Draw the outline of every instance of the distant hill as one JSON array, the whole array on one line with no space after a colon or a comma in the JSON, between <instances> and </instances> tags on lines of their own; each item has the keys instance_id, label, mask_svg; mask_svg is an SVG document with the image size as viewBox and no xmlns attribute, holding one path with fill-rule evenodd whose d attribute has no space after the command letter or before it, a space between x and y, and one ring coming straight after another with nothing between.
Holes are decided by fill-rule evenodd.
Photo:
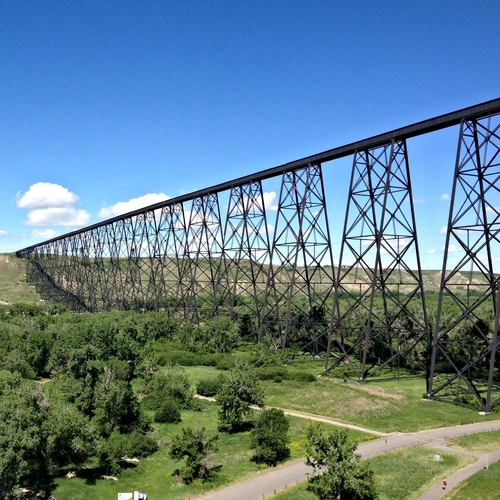
<instances>
[{"instance_id":1,"label":"distant hill","mask_svg":"<svg viewBox=\"0 0 500 500\"><path fill-rule=\"evenodd\" d=\"M32 304L41 302L41 298L36 292L33 286L29 285L26 281L26 276L25 261L16 257L15 254L0 254L0 304L25 303ZM441 275L441 270L423 270L422 274L424 285L425 292L438 292L440 287ZM470 281L473 290L475 284L479 284L484 283L482 276L475 272L472 277L462 275L458 272L452 281L458 285L464 285L464 293L466 289L465 285ZM356 282L370 284L370 278L362 272L350 271L348 280L353 278L356 273ZM287 281L288 277L285 275L278 277L278 281ZM244 266L245 262L241 261L240 265ZM414 282L410 281L412 285L411 290L414 286ZM404 278L404 276L399 276L398 279ZM262 282L261 287L266 286ZM406 288L403 285L402 292ZM340 271L336 268L336 272Z\"/></svg>"},{"instance_id":2,"label":"distant hill","mask_svg":"<svg viewBox=\"0 0 500 500\"><path fill-rule=\"evenodd\" d=\"M26 281L26 263L24 259L19 259L13 254L0 254L0 304L7 304L22 303L35 304L40 302L41 298L36 292L34 287L30 285Z\"/></svg>"}]
</instances>

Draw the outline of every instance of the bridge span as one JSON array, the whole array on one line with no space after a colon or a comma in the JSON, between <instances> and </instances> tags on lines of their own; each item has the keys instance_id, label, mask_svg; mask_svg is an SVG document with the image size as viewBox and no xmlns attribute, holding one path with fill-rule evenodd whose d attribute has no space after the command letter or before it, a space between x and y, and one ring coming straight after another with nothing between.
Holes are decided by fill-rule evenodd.
<instances>
[{"instance_id":1,"label":"bridge span","mask_svg":"<svg viewBox=\"0 0 500 500\"><path fill-rule=\"evenodd\" d=\"M19 250L16 255L27 260L27 276L44 298L64 304L75 311L160 310L176 318L197 321L225 314L239 321L241 330L257 340L316 354L325 353L326 369L354 370L361 382L387 369L404 369L406 373L426 373L429 397L490 410L500 402L499 358L499 274L494 269L500 254L500 99L495 99L178 197L167 200ZM450 159L453 183L437 310L429 317L421 265L411 184L407 139L456 125L460 125L456 159ZM353 160L339 260L334 262L322 170L326 163L350 156ZM271 178L280 186L275 206L270 207L263 184ZM449 248L461 255L450 264Z\"/></svg>"}]
</instances>

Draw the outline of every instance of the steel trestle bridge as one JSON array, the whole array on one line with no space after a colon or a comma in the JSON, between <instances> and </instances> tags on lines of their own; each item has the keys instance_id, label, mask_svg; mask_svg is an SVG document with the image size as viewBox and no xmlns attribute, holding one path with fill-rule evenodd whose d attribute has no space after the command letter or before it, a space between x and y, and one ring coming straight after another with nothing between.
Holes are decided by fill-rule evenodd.
<instances>
[{"instance_id":1,"label":"steel trestle bridge","mask_svg":"<svg viewBox=\"0 0 500 500\"><path fill-rule=\"evenodd\" d=\"M238 320L242 331L274 346L298 346L302 353L325 354L326 369L354 372L361 382L389 369L426 374L428 397L489 410L500 402L499 341L500 274L494 270L500 255L500 98L476 105L146 207L17 251L17 256L27 259L27 278L44 298L64 304L75 311L161 310L173 317L199 322L223 314ZM439 294L435 308L429 307L420 260L406 140L459 124L460 128ZM322 170L324 163L351 156L353 160L339 262L334 264ZM270 206L264 184L270 180L281 186L274 205Z\"/></svg>"}]
</instances>

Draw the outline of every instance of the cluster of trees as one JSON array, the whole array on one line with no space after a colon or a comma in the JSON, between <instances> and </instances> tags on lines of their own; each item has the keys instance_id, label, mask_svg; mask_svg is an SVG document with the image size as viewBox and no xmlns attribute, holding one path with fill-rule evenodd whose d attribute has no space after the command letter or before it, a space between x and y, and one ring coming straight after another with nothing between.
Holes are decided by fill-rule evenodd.
<instances>
[{"instance_id":1,"label":"cluster of trees","mask_svg":"<svg viewBox=\"0 0 500 500\"><path fill-rule=\"evenodd\" d=\"M215 395L218 406L218 431L233 433L250 430L254 461L274 465L289 457L289 422L281 409L264 410L264 394L258 378L270 378L278 382L300 375L282 366L280 352L264 344L258 347L251 361L225 357L240 341L238 326L226 318L218 318L198 326L190 325L181 326L163 313L114 312L97 315L87 314L73 315L59 307L45 308L19 305L0 309L0 498L14 498L20 485L48 495L52 491L54 478L70 470L85 468L99 474L120 472L124 457L145 457L159 449L152 430L152 423L180 423L182 409L201 409L185 372L180 366L169 365L159 370L162 353L175 347L185 354L191 352L208 363L226 365L227 374L216 379L202 381L197 388L199 393ZM178 472L186 483L206 478L221 467L215 463L218 435L209 435L205 430L186 427L173 439L169 453L172 458L183 462ZM311 488L323 499L326 486L321 486L335 468L327 459L325 450L333 447L346 448L347 444L339 438L334 442L318 430L310 430L311 455L308 463L324 474L312 477ZM132 380L140 378L140 399L132 388ZM310 375L301 373L300 380L310 381ZM261 409L254 418L253 406ZM358 495L345 498L372 498ZM366 473L360 484L371 475Z\"/></svg>"},{"instance_id":2,"label":"cluster of trees","mask_svg":"<svg viewBox=\"0 0 500 500\"><path fill-rule=\"evenodd\" d=\"M238 326L226 318L218 318L198 326L188 324L183 327L163 313L114 312L96 315L88 314L73 315L62 308L17 305L0 309L0 467L0 496L10 498L20 485L48 494L57 475L86 466L98 474L119 472L123 462L121 457L141 457L153 453L158 446L152 432L152 421L160 423L180 422L182 409L200 409L199 401L194 398L189 379L183 369L177 366L168 366L159 371L157 346L162 342L183 347L183 352L191 352L225 362L224 355L236 346L239 340ZM231 362L226 367L233 367L223 381L218 381L216 392L220 406L219 425L221 431L238 432L251 426L250 405L263 406L263 393L248 364ZM170 454L173 458L186 457L186 464L181 472L185 481L208 475L214 469L206 457L215 450L216 440L201 430L186 430L176 440ZM274 463L286 455L281 451L272 459L266 459L269 454L258 451L255 458ZM139 398L132 388L132 380L141 378ZM200 456L204 456L202 468L195 465ZM256 447L263 447L261 438L255 438ZM197 440L200 448L194 453L193 442ZM189 442L183 450L182 442Z\"/></svg>"}]
</instances>

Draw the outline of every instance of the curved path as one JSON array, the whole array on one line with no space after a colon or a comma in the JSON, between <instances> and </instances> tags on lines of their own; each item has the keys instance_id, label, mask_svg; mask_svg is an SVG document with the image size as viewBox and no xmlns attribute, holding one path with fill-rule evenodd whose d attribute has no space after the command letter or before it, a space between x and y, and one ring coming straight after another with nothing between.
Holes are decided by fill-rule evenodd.
<instances>
[{"instance_id":1,"label":"curved path","mask_svg":"<svg viewBox=\"0 0 500 500\"><path fill-rule=\"evenodd\" d=\"M447 438L452 438L462 435L495 430L500 430L500 420L492 421L411 433L400 433L360 444L357 449L362 458L368 458L382 453L420 444L440 448L447 448L447 451L459 453L471 454L480 458L477 462L455 473L447 479L447 490L451 489L457 484L485 466L485 454L479 454L448 448ZM302 460L282 465L246 480L217 491L204 494L203 497L212 500L256 500L265 498L290 486L306 480L311 471ZM438 498L446 493L442 488L441 482L430 489L421 499L430 500ZM500 459L500 451L489 454L489 464Z\"/></svg>"}]
</instances>

